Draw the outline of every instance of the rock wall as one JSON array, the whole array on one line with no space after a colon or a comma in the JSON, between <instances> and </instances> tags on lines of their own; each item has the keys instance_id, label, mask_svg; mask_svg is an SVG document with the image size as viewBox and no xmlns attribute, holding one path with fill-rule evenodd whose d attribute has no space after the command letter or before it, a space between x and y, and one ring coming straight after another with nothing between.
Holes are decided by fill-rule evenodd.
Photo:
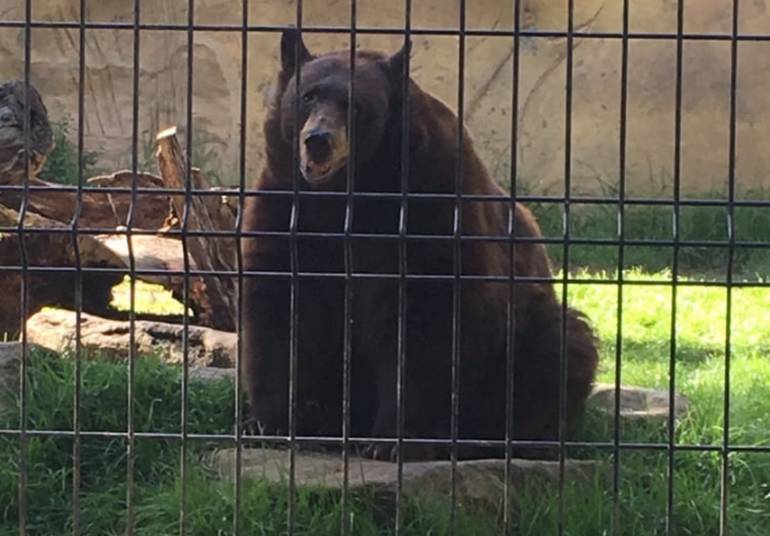
<instances>
[{"instance_id":1,"label":"rock wall","mask_svg":"<svg viewBox=\"0 0 770 536\"><path fill-rule=\"evenodd\" d=\"M587 38L574 40L571 159L573 193L614 192L618 187L619 163L621 42L617 39ZM675 81L676 47L674 40L644 39L629 43L626 186L631 194L671 196L674 168ZM725 189L728 173L730 82L730 40L688 40L684 43L681 172L683 196ZM522 38L519 79L518 176L530 192L560 194L564 189L566 44L565 38ZM196 31L193 38L193 127L196 164L233 185L238 178L242 46L240 32ZM88 30L86 34L85 131L86 149L102 151L101 167L112 169L129 165L132 129L133 34L131 30ZM512 70L513 38L468 36L465 67L465 118L481 155L499 181L507 183L510 173ZM139 46L139 161L150 163L154 131L170 124L185 125L187 109L187 32L167 29L142 29ZM769 187L770 154L762 141L770 132L770 43L742 41L738 53L736 177L741 191ZM36 28L32 31L31 78L42 92L54 117L77 116L79 30ZM260 168L262 107L278 62L278 34L249 32L247 55L247 169L250 177ZM459 68L456 36L414 36L413 78L457 109ZM730 34L731 0L702 0L686 3L685 31ZM676 32L676 0L642 0L631 3L631 32ZM622 2L610 0L576 1L575 26L582 32L620 32ZM513 28L512 0L469 0L466 25L472 29ZM447 0L413 1L412 25L416 28L457 28L458 3ZM566 30L566 2L523 0L523 22L529 29ZM358 0L359 27L403 27L403 1ZM342 0L304 0L304 26L349 26L350 3ZM19 28L0 28L0 71L3 79L23 76L24 36ZM295 19L295 0L250 0L249 23L256 25L289 24ZM197 0L194 17L200 24L241 24L241 0ZM186 0L141 1L142 23L186 23ZM770 33L769 0L741 2L740 32ZM34 20L77 21L79 0L33 0ZM88 2L88 20L132 22L132 2L124 0ZM348 45L347 34L313 34L306 37L310 48L321 51ZM402 40L399 35L358 34L359 46L395 50ZM0 20L23 20L23 1L0 0Z\"/></svg>"}]
</instances>

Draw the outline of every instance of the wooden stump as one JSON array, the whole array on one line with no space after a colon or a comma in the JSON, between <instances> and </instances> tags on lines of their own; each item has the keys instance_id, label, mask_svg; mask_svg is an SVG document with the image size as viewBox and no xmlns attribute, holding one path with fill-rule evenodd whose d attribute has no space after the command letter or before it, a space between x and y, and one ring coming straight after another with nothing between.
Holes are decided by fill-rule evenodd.
<instances>
[{"instance_id":1,"label":"wooden stump","mask_svg":"<svg viewBox=\"0 0 770 536\"><path fill-rule=\"evenodd\" d=\"M183 233L187 231L232 231L234 227L234 216L227 210L210 210L211 200L205 197L219 197L189 194L189 204L185 195L188 176L185 158L176 134L176 127L159 132L157 139L158 146L156 155L161 176L165 187L180 190L180 195L172 195L171 202L180 221ZM236 295L235 281L233 276L205 276L199 299L210 304L211 317L206 319L206 324L217 329L228 331L235 331ZM183 236L191 259L201 271L234 271L237 237ZM203 176L190 172L190 188L203 186Z\"/></svg>"}]
</instances>

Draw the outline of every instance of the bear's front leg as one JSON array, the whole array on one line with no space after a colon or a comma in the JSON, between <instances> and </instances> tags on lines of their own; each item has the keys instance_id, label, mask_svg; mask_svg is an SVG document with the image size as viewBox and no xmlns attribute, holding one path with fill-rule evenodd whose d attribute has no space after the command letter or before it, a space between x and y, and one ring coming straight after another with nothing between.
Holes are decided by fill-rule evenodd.
<instances>
[{"instance_id":1,"label":"bear's front leg","mask_svg":"<svg viewBox=\"0 0 770 536\"><path fill-rule=\"evenodd\" d=\"M448 384L445 394L437 390L442 382L438 378L441 374L430 376L421 371L420 367L407 365L407 372L403 389L402 410L403 418L402 437L406 439L444 439L449 437L449 401ZM396 381L397 371L395 362L381 367L377 379L377 412L370 434L372 438L394 439L398 437L398 403ZM442 457L447 448L434 442L407 442L402 445L404 461L429 460ZM373 443L363 452L366 456L385 461L396 461L398 457L398 445L392 442L384 443Z\"/></svg>"},{"instance_id":2,"label":"bear's front leg","mask_svg":"<svg viewBox=\"0 0 770 536\"><path fill-rule=\"evenodd\" d=\"M242 368L243 388L247 394L249 403L247 427L251 432L261 435L287 435L289 427L288 419L289 397L289 335L289 312L288 308L289 294L285 284L275 281L261 282L244 282L244 313L242 339L243 343ZM267 284L272 288L266 289Z\"/></svg>"}]
</instances>

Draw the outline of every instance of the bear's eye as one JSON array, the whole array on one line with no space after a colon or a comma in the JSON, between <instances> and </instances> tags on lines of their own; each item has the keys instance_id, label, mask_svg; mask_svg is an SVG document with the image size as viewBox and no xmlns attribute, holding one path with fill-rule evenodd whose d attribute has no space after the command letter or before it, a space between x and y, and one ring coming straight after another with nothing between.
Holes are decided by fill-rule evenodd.
<instances>
[{"instance_id":1,"label":"bear's eye","mask_svg":"<svg viewBox=\"0 0 770 536\"><path fill-rule=\"evenodd\" d=\"M305 104L310 103L314 100L315 96L313 92L308 92L302 95L302 99Z\"/></svg>"}]
</instances>

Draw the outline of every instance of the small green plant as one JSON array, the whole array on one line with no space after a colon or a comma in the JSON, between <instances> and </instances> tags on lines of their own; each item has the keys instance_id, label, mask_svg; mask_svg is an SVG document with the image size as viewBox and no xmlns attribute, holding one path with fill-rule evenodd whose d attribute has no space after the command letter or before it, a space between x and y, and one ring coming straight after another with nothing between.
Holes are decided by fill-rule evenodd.
<instances>
[{"instance_id":1,"label":"small green plant","mask_svg":"<svg viewBox=\"0 0 770 536\"><path fill-rule=\"evenodd\" d=\"M55 145L53 151L49 154L39 177L45 180L70 185L79 184L78 147L70 141L71 127L71 119L66 116L61 119L51 123L52 132ZM83 151L83 181L96 173L96 165L101 155L99 151Z\"/></svg>"},{"instance_id":2,"label":"small green plant","mask_svg":"<svg viewBox=\"0 0 770 536\"><path fill-rule=\"evenodd\" d=\"M212 186L221 186L226 183L227 175L227 170L224 169L222 155L225 145L223 141L215 135L202 128L197 128L193 127L192 152L191 158L193 166L201 170L201 172L209 181Z\"/></svg>"},{"instance_id":3,"label":"small green plant","mask_svg":"<svg viewBox=\"0 0 770 536\"><path fill-rule=\"evenodd\" d=\"M679 214L679 237L680 241L721 242L719 246L703 246L681 245L678 254L678 269L680 273L690 275L706 275L712 278L724 280L729 264L727 213L726 207L703 206L681 206ZM618 204L586 204L574 203L570 210L570 239L576 241L583 239L618 240ZM625 240L660 240L673 241L673 206L626 205L624 212ZM619 245L582 244L570 243L568 250L568 268L571 272L585 267L594 270L615 271L618 267ZM652 273L673 268L674 260L673 245L647 245L634 244L624 246L624 269L636 267ZM736 239L749 242L770 242L770 210L764 207L740 206L735 208L735 220ZM770 276L770 248L736 247L733 251L732 267L733 275L743 279L764 278ZM564 208L561 203L527 203L537 218L545 237L561 239L563 235ZM555 267L563 269L564 249L563 243L552 243L547 246ZM770 192L753 191L742 194L741 199L769 199ZM700 196L704 198L726 199L725 195L714 192Z\"/></svg>"}]
</instances>

